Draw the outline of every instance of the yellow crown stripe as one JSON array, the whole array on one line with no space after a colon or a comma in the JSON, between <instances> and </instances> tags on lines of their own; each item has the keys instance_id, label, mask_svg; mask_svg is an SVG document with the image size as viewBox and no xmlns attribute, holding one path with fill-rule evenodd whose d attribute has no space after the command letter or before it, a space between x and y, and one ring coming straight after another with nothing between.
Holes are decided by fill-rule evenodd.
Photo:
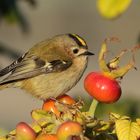
<instances>
[{"instance_id":1,"label":"yellow crown stripe","mask_svg":"<svg viewBox=\"0 0 140 140\"><path fill-rule=\"evenodd\" d=\"M76 37L83 46L86 46L86 42L81 38L77 35L75 34L71 34Z\"/></svg>"}]
</instances>

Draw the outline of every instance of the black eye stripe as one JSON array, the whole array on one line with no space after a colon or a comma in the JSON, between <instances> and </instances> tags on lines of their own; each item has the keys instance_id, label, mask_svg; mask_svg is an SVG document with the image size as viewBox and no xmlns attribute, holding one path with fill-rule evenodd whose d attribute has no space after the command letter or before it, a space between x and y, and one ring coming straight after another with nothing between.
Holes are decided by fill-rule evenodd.
<instances>
[{"instance_id":1,"label":"black eye stripe","mask_svg":"<svg viewBox=\"0 0 140 140\"><path fill-rule=\"evenodd\" d=\"M68 34L68 36L74 40L79 46L85 46L83 47L87 48L87 46L84 40L84 39L79 36L75 34Z\"/></svg>"}]
</instances>

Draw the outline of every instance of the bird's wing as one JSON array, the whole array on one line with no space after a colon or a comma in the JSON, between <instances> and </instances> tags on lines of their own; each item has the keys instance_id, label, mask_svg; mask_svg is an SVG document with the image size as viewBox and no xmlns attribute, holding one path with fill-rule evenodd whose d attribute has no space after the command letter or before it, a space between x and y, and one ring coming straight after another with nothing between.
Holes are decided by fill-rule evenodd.
<instances>
[{"instance_id":1,"label":"bird's wing","mask_svg":"<svg viewBox=\"0 0 140 140\"><path fill-rule=\"evenodd\" d=\"M71 66L72 62L73 61L59 60L52 60L48 62L40 58L33 55L31 56L26 56L26 54L25 54L16 61L15 61L10 65L0 71L0 76L4 76L8 74L10 75L8 76L0 82L0 86L1 85L8 83L14 82L25 79L34 77L41 74L45 74L55 72L59 72L65 70Z\"/></svg>"}]
</instances>

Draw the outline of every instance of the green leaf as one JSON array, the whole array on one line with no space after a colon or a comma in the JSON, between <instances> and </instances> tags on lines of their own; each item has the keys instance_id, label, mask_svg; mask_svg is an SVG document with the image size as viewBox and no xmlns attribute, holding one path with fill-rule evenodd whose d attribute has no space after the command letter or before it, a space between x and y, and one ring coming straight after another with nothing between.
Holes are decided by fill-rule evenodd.
<instances>
[{"instance_id":1,"label":"green leaf","mask_svg":"<svg viewBox=\"0 0 140 140\"><path fill-rule=\"evenodd\" d=\"M113 19L117 17L127 10L127 9L131 3L132 0L97 0L97 7L101 15L105 18L109 19Z\"/></svg>"},{"instance_id":2,"label":"green leaf","mask_svg":"<svg viewBox=\"0 0 140 140\"><path fill-rule=\"evenodd\" d=\"M115 130L116 128L116 133L118 137L119 140L137 140L140 136L140 126L135 122L133 122L129 120L117 120L116 122L116 126Z\"/></svg>"},{"instance_id":3,"label":"green leaf","mask_svg":"<svg viewBox=\"0 0 140 140\"><path fill-rule=\"evenodd\" d=\"M32 118L37 121L43 118L45 118L50 117L51 119L51 115L46 111L39 109L35 110L34 109L31 113Z\"/></svg>"},{"instance_id":4,"label":"green leaf","mask_svg":"<svg viewBox=\"0 0 140 140\"><path fill-rule=\"evenodd\" d=\"M4 129L0 128L0 136L3 136L7 134L9 132Z\"/></svg>"},{"instance_id":5,"label":"green leaf","mask_svg":"<svg viewBox=\"0 0 140 140\"><path fill-rule=\"evenodd\" d=\"M56 118L54 114L48 112L40 109L36 109L38 110L33 110L31 113L31 115L34 121L35 120L37 123L38 124L42 127L47 126L49 124L55 123Z\"/></svg>"}]
</instances>

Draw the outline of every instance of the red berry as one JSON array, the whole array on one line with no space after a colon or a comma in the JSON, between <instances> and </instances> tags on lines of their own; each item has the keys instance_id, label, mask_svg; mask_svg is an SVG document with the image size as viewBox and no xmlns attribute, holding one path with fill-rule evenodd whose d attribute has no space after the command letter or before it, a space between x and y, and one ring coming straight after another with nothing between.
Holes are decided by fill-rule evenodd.
<instances>
[{"instance_id":1,"label":"red berry","mask_svg":"<svg viewBox=\"0 0 140 140\"><path fill-rule=\"evenodd\" d=\"M101 102L107 103L111 103L115 102L120 98L121 94L121 88L119 84L116 80L111 78L107 76L102 73L96 72L92 72L88 74L84 81L84 86L86 90L90 95L96 99Z\"/></svg>"},{"instance_id":2,"label":"red berry","mask_svg":"<svg viewBox=\"0 0 140 140\"><path fill-rule=\"evenodd\" d=\"M71 105L76 103L74 99L68 95L64 94L64 95L58 97L58 98L56 99L64 104L66 104Z\"/></svg>"},{"instance_id":3,"label":"red berry","mask_svg":"<svg viewBox=\"0 0 140 140\"><path fill-rule=\"evenodd\" d=\"M52 112L57 116L61 115L60 114L60 113L57 108L55 104L55 101L51 99L49 99L45 101L42 107L43 110Z\"/></svg>"},{"instance_id":4,"label":"red berry","mask_svg":"<svg viewBox=\"0 0 140 140\"><path fill-rule=\"evenodd\" d=\"M27 140L25 139L30 140L35 140L36 136L36 134L34 130L27 124L25 122L21 122L17 124L16 129L16 139L19 140Z\"/></svg>"},{"instance_id":5,"label":"red berry","mask_svg":"<svg viewBox=\"0 0 140 140\"><path fill-rule=\"evenodd\" d=\"M82 126L77 122L71 121L67 121L63 123L58 127L57 134L57 136L58 140L66 140L72 137L73 136L79 136L82 132Z\"/></svg>"}]
</instances>

